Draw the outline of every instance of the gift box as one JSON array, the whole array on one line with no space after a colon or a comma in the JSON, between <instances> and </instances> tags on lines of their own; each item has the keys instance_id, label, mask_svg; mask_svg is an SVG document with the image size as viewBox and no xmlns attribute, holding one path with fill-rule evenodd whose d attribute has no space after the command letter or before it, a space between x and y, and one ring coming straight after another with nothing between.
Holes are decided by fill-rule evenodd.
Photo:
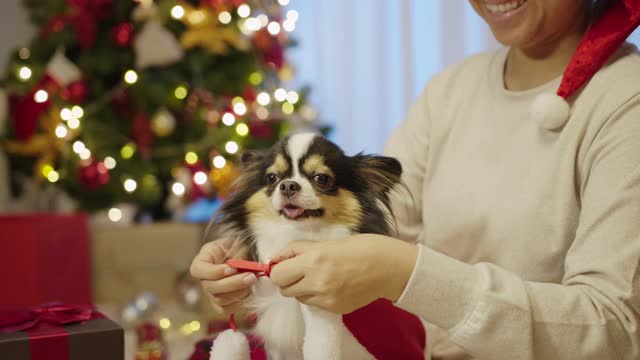
<instances>
[{"instance_id":1,"label":"gift box","mask_svg":"<svg viewBox=\"0 0 640 360\"><path fill-rule=\"evenodd\" d=\"M69 305L56 303L40 306L29 310L6 312L0 313L0 352L2 359L21 360L120 360L124 358L124 346L123 329L115 323L90 306Z\"/></svg>"},{"instance_id":2,"label":"gift box","mask_svg":"<svg viewBox=\"0 0 640 360\"><path fill-rule=\"evenodd\" d=\"M32 307L46 302L57 301L72 303L92 303L90 280L91 274L89 248L89 232L86 214L63 215L45 214L35 215L0 216L0 283L3 290L0 299L0 310Z\"/></svg>"},{"instance_id":3,"label":"gift box","mask_svg":"<svg viewBox=\"0 0 640 360\"><path fill-rule=\"evenodd\" d=\"M176 223L155 223L144 225L136 225L124 227L101 227L92 229L93 289L95 301L99 303L124 304L144 292L153 292L161 303L167 299L175 299L177 281L180 274L188 270L193 259L201 247L204 225Z\"/></svg>"}]
</instances>

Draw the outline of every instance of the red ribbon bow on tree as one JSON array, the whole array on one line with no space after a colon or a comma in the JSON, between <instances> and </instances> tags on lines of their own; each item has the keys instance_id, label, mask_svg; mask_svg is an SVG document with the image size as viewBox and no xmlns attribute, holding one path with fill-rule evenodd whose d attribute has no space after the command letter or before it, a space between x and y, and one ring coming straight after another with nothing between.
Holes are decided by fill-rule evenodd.
<instances>
[{"instance_id":1,"label":"red ribbon bow on tree","mask_svg":"<svg viewBox=\"0 0 640 360\"><path fill-rule=\"evenodd\" d=\"M0 332L15 332L28 330L43 322L52 325L62 326L67 324L84 322L92 319L95 312L95 307L88 305L73 305L58 303L49 303L37 307L33 309L18 311L0 312Z\"/></svg>"}]
</instances>

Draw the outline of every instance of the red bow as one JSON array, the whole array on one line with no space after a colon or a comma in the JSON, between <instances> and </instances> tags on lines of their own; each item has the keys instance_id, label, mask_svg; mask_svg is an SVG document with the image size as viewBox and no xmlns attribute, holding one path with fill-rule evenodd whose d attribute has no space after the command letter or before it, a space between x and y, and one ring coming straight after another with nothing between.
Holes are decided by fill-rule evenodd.
<instances>
[{"instance_id":1,"label":"red bow","mask_svg":"<svg viewBox=\"0 0 640 360\"><path fill-rule=\"evenodd\" d=\"M61 31L66 25L71 24L74 28L77 39L81 47L87 49L92 47L95 43L98 31L98 21L111 13L112 0L67 0L69 10L64 14L54 16L41 30L41 36L46 37L52 33Z\"/></svg>"},{"instance_id":2,"label":"red bow","mask_svg":"<svg viewBox=\"0 0 640 360\"><path fill-rule=\"evenodd\" d=\"M0 332L12 332L28 330L43 322L52 325L62 326L67 324L83 322L91 319L95 311L94 307L90 305L73 305L58 303L48 303L30 310L4 312L0 312Z\"/></svg>"}]
</instances>

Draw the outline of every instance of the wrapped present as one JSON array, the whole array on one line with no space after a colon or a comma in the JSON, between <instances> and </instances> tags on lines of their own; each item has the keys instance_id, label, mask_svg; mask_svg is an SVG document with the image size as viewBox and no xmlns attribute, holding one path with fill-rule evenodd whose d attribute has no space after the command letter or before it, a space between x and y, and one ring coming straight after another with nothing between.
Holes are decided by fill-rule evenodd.
<instances>
[{"instance_id":1,"label":"wrapped present","mask_svg":"<svg viewBox=\"0 0 640 360\"><path fill-rule=\"evenodd\" d=\"M201 246L204 225L176 223L155 223L144 225L136 225L124 227L102 227L93 229L92 234L93 282L94 296L97 303L108 303L123 304L143 292L152 292L161 300L175 298L177 277L180 272L187 270Z\"/></svg>"},{"instance_id":2,"label":"wrapped present","mask_svg":"<svg viewBox=\"0 0 640 360\"><path fill-rule=\"evenodd\" d=\"M4 311L0 313L0 353L3 359L20 360L118 360L124 358L124 346L123 329L114 322L107 318L91 306L81 305L72 305L60 303L52 303L25 310Z\"/></svg>"},{"instance_id":3,"label":"wrapped present","mask_svg":"<svg viewBox=\"0 0 640 360\"><path fill-rule=\"evenodd\" d=\"M0 283L5 290L0 297L0 310L5 310L36 306L45 302L58 301L70 303L92 303L90 278L91 274L89 243L89 233L86 214L63 215L42 214L40 215L24 215L0 216L0 279Z\"/></svg>"}]
</instances>

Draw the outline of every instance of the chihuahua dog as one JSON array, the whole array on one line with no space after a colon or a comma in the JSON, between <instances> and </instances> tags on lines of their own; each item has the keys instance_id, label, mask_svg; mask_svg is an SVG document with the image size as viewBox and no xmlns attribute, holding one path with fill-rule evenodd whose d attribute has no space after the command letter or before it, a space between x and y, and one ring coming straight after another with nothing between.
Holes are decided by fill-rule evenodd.
<instances>
[{"instance_id":1,"label":"chihuahua dog","mask_svg":"<svg viewBox=\"0 0 640 360\"><path fill-rule=\"evenodd\" d=\"M401 182L402 165L394 158L359 154L349 157L337 146L321 136L313 134L296 134L286 138L266 152L246 152L241 158L244 169L233 194L223 206L214 220L218 238L234 239L249 250L253 260L266 263L294 240L309 240L318 241L344 238L357 233L371 233L389 235L394 225L394 220L390 205L389 193ZM246 305L256 313L257 320L254 332L263 339L269 360L290 359L374 359L343 324L342 316L299 303L296 299L283 297L268 278L259 278Z\"/></svg>"}]
</instances>

